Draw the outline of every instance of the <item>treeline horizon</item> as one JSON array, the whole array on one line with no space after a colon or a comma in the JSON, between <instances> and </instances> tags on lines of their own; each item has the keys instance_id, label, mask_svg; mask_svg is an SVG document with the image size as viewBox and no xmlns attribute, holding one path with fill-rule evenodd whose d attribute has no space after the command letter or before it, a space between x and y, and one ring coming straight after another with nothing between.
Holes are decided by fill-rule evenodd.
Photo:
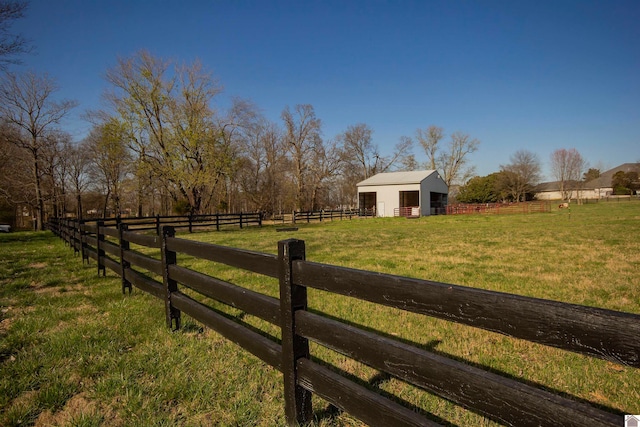
<instances>
[{"instance_id":1,"label":"treeline horizon","mask_svg":"<svg viewBox=\"0 0 640 427\"><path fill-rule=\"evenodd\" d=\"M157 57L144 50L121 59L104 74L109 86L104 94L105 110L87 112L84 116L92 126L88 136L77 142L60 125L77 103L71 100L55 100L59 87L47 74L6 72L0 85L0 170L5 177L0 184L0 195L5 204L23 209L18 215L35 216L37 229L42 229L48 216L139 216L241 212L261 212L267 215L296 211L357 207L357 183L380 172L436 169L448 186L459 185L464 196L466 186L474 184L475 170L468 157L477 150L481 142L458 130L447 135L442 127L432 125L416 130L413 137L401 136L390 154L383 155L368 124L356 123L331 139L322 138L322 123L311 104L284 106L278 122L268 121L251 101L235 98L228 109L221 109L216 102L221 91L218 81L197 60L190 64L181 64ZM512 155L509 164L500 166L498 195L501 200L525 201L540 180L541 163L537 155L526 150L519 150ZM551 157L553 173L561 181L579 178L587 164L576 149L559 149ZM424 163L417 162L413 151L416 146L422 149L427 159Z\"/></svg>"},{"instance_id":2,"label":"treeline horizon","mask_svg":"<svg viewBox=\"0 0 640 427\"><path fill-rule=\"evenodd\" d=\"M474 172L468 164L468 155L478 149L479 141L462 132L453 132L446 147L444 129L433 126L416 132L416 139L425 149L428 164L418 164L413 153L414 139L401 136L390 155L383 155L373 139L373 130L368 124L356 123L332 139L322 139L322 122L310 103L284 107L279 122L268 121L250 101L235 98L228 109L219 109L215 102L221 91L219 84L199 62L180 64L141 51L130 57L117 59L117 64L105 73L109 88L104 95L109 108L85 113L92 127L86 138L76 142L60 125L77 103L71 100L56 101L57 83L46 74L6 72L0 85L0 169L7 178L0 185L4 202L19 205L32 212L41 230L46 217L72 215L82 218L89 212L116 215L123 213L141 215L259 211L267 214L326 208L354 207L357 203L357 182L381 172L427 168L438 170L448 184L468 179Z\"/></svg>"}]
</instances>

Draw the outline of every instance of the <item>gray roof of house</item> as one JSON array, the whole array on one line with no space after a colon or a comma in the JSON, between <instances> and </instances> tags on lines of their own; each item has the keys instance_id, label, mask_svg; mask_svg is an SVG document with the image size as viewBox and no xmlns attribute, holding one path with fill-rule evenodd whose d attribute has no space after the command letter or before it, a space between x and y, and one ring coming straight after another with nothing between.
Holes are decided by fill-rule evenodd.
<instances>
[{"instance_id":1,"label":"gray roof of house","mask_svg":"<svg viewBox=\"0 0 640 427\"><path fill-rule=\"evenodd\" d=\"M613 176L618 172L622 171L626 173L633 171L640 173L640 163L625 163L615 168L608 170L604 172L597 178L586 183L585 184L584 188L592 189L599 188L610 188L611 186Z\"/></svg>"},{"instance_id":2,"label":"gray roof of house","mask_svg":"<svg viewBox=\"0 0 640 427\"><path fill-rule=\"evenodd\" d=\"M601 173L600 177L589 181L580 186L581 189L588 189L611 188L612 177L619 171L627 172L636 171L640 173L640 163L626 163ZM560 181L554 181L552 182L546 182L538 184L535 189L536 192L553 191L558 191L560 187ZM577 186L575 181L571 181L571 183L575 189Z\"/></svg>"},{"instance_id":3,"label":"gray roof of house","mask_svg":"<svg viewBox=\"0 0 640 427\"><path fill-rule=\"evenodd\" d=\"M358 183L357 186L366 186L389 185L414 184L418 184L420 183L429 176L436 172L437 175L437 171L433 170L424 170L422 171L398 172L380 173Z\"/></svg>"}]
</instances>

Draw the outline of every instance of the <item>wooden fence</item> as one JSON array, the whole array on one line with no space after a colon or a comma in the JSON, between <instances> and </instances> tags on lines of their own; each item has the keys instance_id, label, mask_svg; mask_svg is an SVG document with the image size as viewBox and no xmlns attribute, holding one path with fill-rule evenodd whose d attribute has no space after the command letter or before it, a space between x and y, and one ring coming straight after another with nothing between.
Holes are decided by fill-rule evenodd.
<instances>
[{"instance_id":1,"label":"wooden fence","mask_svg":"<svg viewBox=\"0 0 640 427\"><path fill-rule=\"evenodd\" d=\"M177 229L180 228L188 228L190 233L196 228L210 228L214 227L219 231L221 227L228 226L238 226L242 228L246 226L262 226L262 217L260 213L237 213L235 214L210 214L175 216L163 216L120 218L90 219L82 220L72 219L52 218L49 220L48 227L57 234L57 228L72 228L74 223L77 228L81 224L94 225L101 221L106 226L118 227L121 224L125 224L132 230L142 231L147 230L155 230L159 236L161 227L165 225L170 225Z\"/></svg>"},{"instance_id":2,"label":"wooden fence","mask_svg":"<svg viewBox=\"0 0 640 427\"><path fill-rule=\"evenodd\" d=\"M639 315L359 270L306 261L304 241L290 239L278 242L278 256L177 238L173 226L163 226L160 235L148 235L130 230L128 224L121 223L116 227L99 222L95 224L60 223L51 228L85 259L97 260L98 273L105 274L107 267L121 277L123 293L134 286L164 301L167 326L176 329L180 327L182 312L221 334L283 373L286 420L292 426L312 420L311 399L313 393L371 426L434 426L433 419L348 379L310 357L309 341L313 341L504 425L525 426L623 426L623 416L580 399L575 399L467 364L307 309L307 289L312 288L467 325L633 367L640 368L640 319ZM280 298L274 298L186 268L177 263L179 253L279 279ZM281 327L281 342L275 341L220 314L180 290L189 289ZM132 249L132 244L159 249L161 256L153 258Z\"/></svg>"},{"instance_id":3,"label":"wooden fence","mask_svg":"<svg viewBox=\"0 0 640 427\"><path fill-rule=\"evenodd\" d=\"M310 211L293 212L292 217L292 223L307 222L317 221L321 222L324 221L343 220L362 217L364 218L369 217L373 217L373 211L364 209L360 210L332 210Z\"/></svg>"},{"instance_id":4,"label":"wooden fence","mask_svg":"<svg viewBox=\"0 0 640 427\"><path fill-rule=\"evenodd\" d=\"M535 202L511 203L494 203L472 204L459 204L449 205L445 208L448 215L457 214L510 214L551 212L551 203L548 201L533 201Z\"/></svg>"}]
</instances>

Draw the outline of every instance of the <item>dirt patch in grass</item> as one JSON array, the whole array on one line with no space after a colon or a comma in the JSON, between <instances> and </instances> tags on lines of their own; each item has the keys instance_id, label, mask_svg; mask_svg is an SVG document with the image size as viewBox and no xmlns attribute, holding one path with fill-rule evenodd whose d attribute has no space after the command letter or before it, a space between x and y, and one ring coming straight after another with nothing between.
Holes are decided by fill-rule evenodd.
<instances>
[{"instance_id":1,"label":"dirt patch in grass","mask_svg":"<svg viewBox=\"0 0 640 427\"><path fill-rule=\"evenodd\" d=\"M43 269L47 267L48 265L45 263L39 262L41 263L32 263L28 265L28 268L39 269Z\"/></svg>"},{"instance_id":2,"label":"dirt patch in grass","mask_svg":"<svg viewBox=\"0 0 640 427\"><path fill-rule=\"evenodd\" d=\"M100 421L100 425L118 427L124 425L123 421L109 409L102 407L105 406L89 399L86 392L77 394L69 399L63 408L55 413L50 410L46 410L41 413L35 422L34 427L78 425L83 420L91 419Z\"/></svg>"},{"instance_id":3,"label":"dirt patch in grass","mask_svg":"<svg viewBox=\"0 0 640 427\"><path fill-rule=\"evenodd\" d=\"M82 284L67 285L59 284L47 284L40 282L38 283L32 282L32 286L35 288L33 292L39 295L58 294L62 292L69 293L76 293L87 294L86 285Z\"/></svg>"}]
</instances>

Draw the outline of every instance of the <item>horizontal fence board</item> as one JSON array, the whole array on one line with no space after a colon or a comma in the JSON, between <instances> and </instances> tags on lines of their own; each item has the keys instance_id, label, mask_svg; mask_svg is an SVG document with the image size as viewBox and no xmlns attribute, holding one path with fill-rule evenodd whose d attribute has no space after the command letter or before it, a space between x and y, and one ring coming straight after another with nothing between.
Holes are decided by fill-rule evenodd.
<instances>
[{"instance_id":1,"label":"horizontal fence board","mask_svg":"<svg viewBox=\"0 0 640 427\"><path fill-rule=\"evenodd\" d=\"M133 250L128 250L123 253L123 259L129 262L133 266L141 267L154 273L162 276L163 269L162 268L162 261L152 258Z\"/></svg>"},{"instance_id":2,"label":"horizontal fence board","mask_svg":"<svg viewBox=\"0 0 640 427\"><path fill-rule=\"evenodd\" d=\"M97 252L95 248L87 247L85 247L85 253L87 256L88 257L93 259L97 261L98 257L98 256Z\"/></svg>"},{"instance_id":3,"label":"horizontal fence board","mask_svg":"<svg viewBox=\"0 0 640 427\"><path fill-rule=\"evenodd\" d=\"M156 222L156 218L154 217L145 217L141 218L130 218L122 219L121 223L129 225L136 225L155 224Z\"/></svg>"},{"instance_id":4,"label":"horizontal fence board","mask_svg":"<svg viewBox=\"0 0 640 427\"><path fill-rule=\"evenodd\" d=\"M167 238L167 246L168 250L181 253L247 270L272 277L278 277L278 270L277 257L273 255L251 251L227 247L194 241L176 238Z\"/></svg>"},{"instance_id":5,"label":"horizontal fence board","mask_svg":"<svg viewBox=\"0 0 640 427\"><path fill-rule=\"evenodd\" d=\"M93 224L85 224L81 226L81 230L90 233L97 234L97 225Z\"/></svg>"},{"instance_id":6,"label":"horizontal fence board","mask_svg":"<svg viewBox=\"0 0 640 427\"><path fill-rule=\"evenodd\" d=\"M454 285L303 261L295 261L294 266L294 276L298 284L353 297L401 309L464 324L555 347L600 358L629 366L640 367L640 315L558 302Z\"/></svg>"},{"instance_id":7,"label":"horizontal fence board","mask_svg":"<svg viewBox=\"0 0 640 427\"><path fill-rule=\"evenodd\" d=\"M101 241L100 245L100 249L103 250L108 253L113 255L120 256L120 252L121 250L119 246L109 241Z\"/></svg>"},{"instance_id":8,"label":"horizontal fence board","mask_svg":"<svg viewBox=\"0 0 640 427\"><path fill-rule=\"evenodd\" d=\"M169 265L169 277L202 294L244 311L249 314L256 316L273 324L280 325L281 318L280 313L280 303L278 299L247 289L213 277L176 265Z\"/></svg>"},{"instance_id":9,"label":"horizontal fence board","mask_svg":"<svg viewBox=\"0 0 640 427\"><path fill-rule=\"evenodd\" d=\"M150 226L146 226L142 225L143 226L137 226L136 225L129 227L130 232L131 231L144 231L157 230L157 227L154 225Z\"/></svg>"},{"instance_id":10,"label":"horizontal fence board","mask_svg":"<svg viewBox=\"0 0 640 427\"><path fill-rule=\"evenodd\" d=\"M564 398L544 390L516 381L401 342L305 311L297 311L296 316L296 333L375 368L386 372L500 423L519 426L541 426L554 427L558 425L569 426L621 426L621 417L597 409L589 405Z\"/></svg>"},{"instance_id":11,"label":"horizontal fence board","mask_svg":"<svg viewBox=\"0 0 640 427\"><path fill-rule=\"evenodd\" d=\"M142 246L152 248L160 248L161 242L160 237L147 235L142 234L130 231L123 231L123 239L132 243Z\"/></svg>"},{"instance_id":12,"label":"horizontal fence board","mask_svg":"<svg viewBox=\"0 0 640 427\"><path fill-rule=\"evenodd\" d=\"M104 256L100 259L102 259L102 265L116 273L116 274L121 275L122 273L121 267L120 263L114 260L107 256Z\"/></svg>"},{"instance_id":13,"label":"horizontal fence board","mask_svg":"<svg viewBox=\"0 0 640 427\"><path fill-rule=\"evenodd\" d=\"M106 235L111 236L109 237L119 238L119 231L117 228L104 226L105 227L100 227L100 233Z\"/></svg>"},{"instance_id":14,"label":"horizontal fence board","mask_svg":"<svg viewBox=\"0 0 640 427\"><path fill-rule=\"evenodd\" d=\"M97 246L98 239L94 236L89 235L85 235L84 240L86 244L93 246Z\"/></svg>"},{"instance_id":15,"label":"horizontal fence board","mask_svg":"<svg viewBox=\"0 0 640 427\"><path fill-rule=\"evenodd\" d=\"M214 330L253 354L268 364L282 372L282 349L280 345L269 339L217 313L213 310L205 305L179 292L171 293L171 301L173 306Z\"/></svg>"},{"instance_id":16,"label":"horizontal fence board","mask_svg":"<svg viewBox=\"0 0 640 427\"><path fill-rule=\"evenodd\" d=\"M359 419L371 426L423 426L434 427L440 425L409 409L332 371L327 368L308 359L301 359L297 360L298 381L299 385Z\"/></svg>"},{"instance_id":17,"label":"horizontal fence board","mask_svg":"<svg viewBox=\"0 0 640 427\"><path fill-rule=\"evenodd\" d=\"M125 279L141 290L150 294L162 300L166 298L164 289L163 284L148 277L141 273L131 269L125 269Z\"/></svg>"}]
</instances>

